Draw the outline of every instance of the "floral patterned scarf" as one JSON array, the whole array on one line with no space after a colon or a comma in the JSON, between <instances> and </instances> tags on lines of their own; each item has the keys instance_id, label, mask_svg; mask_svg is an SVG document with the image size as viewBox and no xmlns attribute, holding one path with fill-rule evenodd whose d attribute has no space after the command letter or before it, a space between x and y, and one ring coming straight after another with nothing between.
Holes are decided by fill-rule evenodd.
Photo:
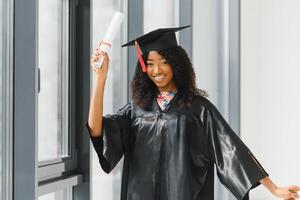
<instances>
[{"instance_id":1,"label":"floral patterned scarf","mask_svg":"<svg viewBox=\"0 0 300 200\"><path fill-rule=\"evenodd\" d=\"M175 96L176 92L167 92L163 91L165 92L160 92L157 97L156 99L159 106L160 106L161 110L165 110L165 109L173 98Z\"/></svg>"}]
</instances>

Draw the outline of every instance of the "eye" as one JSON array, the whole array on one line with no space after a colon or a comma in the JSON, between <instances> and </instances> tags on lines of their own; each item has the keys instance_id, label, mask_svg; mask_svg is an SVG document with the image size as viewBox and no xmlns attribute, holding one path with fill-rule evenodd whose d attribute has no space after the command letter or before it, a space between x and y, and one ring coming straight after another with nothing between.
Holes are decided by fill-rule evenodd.
<instances>
[{"instance_id":1,"label":"eye","mask_svg":"<svg viewBox=\"0 0 300 200\"><path fill-rule=\"evenodd\" d=\"M168 64L167 60L163 60L163 64Z\"/></svg>"},{"instance_id":2,"label":"eye","mask_svg":"<svg viewBox=\"0 0 300 200\"><path fill-rule=\"evenodd\" d=\"M152 66L154 64L151 63L147 63L147 66Z\"/></svg>"}]
</instances>

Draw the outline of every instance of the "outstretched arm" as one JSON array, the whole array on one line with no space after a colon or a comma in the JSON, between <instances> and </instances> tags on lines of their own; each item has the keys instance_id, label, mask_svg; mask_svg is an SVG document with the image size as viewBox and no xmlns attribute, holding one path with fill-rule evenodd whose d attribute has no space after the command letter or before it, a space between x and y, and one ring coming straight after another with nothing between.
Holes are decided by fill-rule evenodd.
<instances>
[{"instance_id":1,"label":"outstretched arm","mask_svg":"<svg viewBox=\"0 0 300 200\"><path fill-rule=\"evenodd\" d=\"M285 199L285 200L289 200L298 199L299 197L298 193L296 192L300 191L300 186L290 185L292 186L283 187L279 187L273 183L271 179L267 176L266 177L260 180L260 183L264 185L274 196Z\"/></svg>"}]
</instances>

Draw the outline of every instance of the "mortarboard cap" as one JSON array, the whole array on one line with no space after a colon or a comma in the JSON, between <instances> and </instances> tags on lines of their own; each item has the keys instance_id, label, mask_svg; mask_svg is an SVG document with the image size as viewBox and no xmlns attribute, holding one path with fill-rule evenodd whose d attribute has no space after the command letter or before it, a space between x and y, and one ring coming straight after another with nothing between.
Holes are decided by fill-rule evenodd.
<instances>
[{"instance_id":1,"label":"mortarboard cap","mask_svg":"<svg viewBox=\"0 0 300 200\"><path fill-rule=\"evenodd\" d=\"M123 45L122 46L122 47L134 45L136 50L139 61L142 67L142 71L146 73L146 66L142 58L142 53L144 54L150 51L159 51L165 49L167 49L172 47L179 46L178 45L175 33L176 32L186 28L190 27L190 25L186 26L185 26L174 28L168 28L158 29L150 32L127 43Z\"/></svg>"}]
</instances>

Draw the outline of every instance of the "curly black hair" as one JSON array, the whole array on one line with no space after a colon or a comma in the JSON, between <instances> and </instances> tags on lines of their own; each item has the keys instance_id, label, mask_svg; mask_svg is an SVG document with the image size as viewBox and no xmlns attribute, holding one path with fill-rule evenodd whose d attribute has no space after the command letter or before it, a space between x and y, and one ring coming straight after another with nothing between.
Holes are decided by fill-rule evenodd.
<instances>
[{"instance_id":1,"label":"curly black hair","mask_svg":"<svg viewBox=\"0 0 300 200\"><path fill-rule=\"evenodd\" d=\"M198 95L203 96L207 96L207 92L203 90L197 88L195 80L196 78L193 66L185 50L180 46L174 47L158 51L159 54L171 65L173 72L173 79L174 83L177 88L177 95L181 96L182 101L181 103L189 107L191 103L193 96ZM142 72L140 63L138 61L137 63L134 77L131 83L132 98L135 104L145 110L149 110L154 97L155 97L159 94L159 90L152 80L148 77L147 73ZM148 57L149 51L142 56L145 63Z\"/></svg>"}]
</instances>

